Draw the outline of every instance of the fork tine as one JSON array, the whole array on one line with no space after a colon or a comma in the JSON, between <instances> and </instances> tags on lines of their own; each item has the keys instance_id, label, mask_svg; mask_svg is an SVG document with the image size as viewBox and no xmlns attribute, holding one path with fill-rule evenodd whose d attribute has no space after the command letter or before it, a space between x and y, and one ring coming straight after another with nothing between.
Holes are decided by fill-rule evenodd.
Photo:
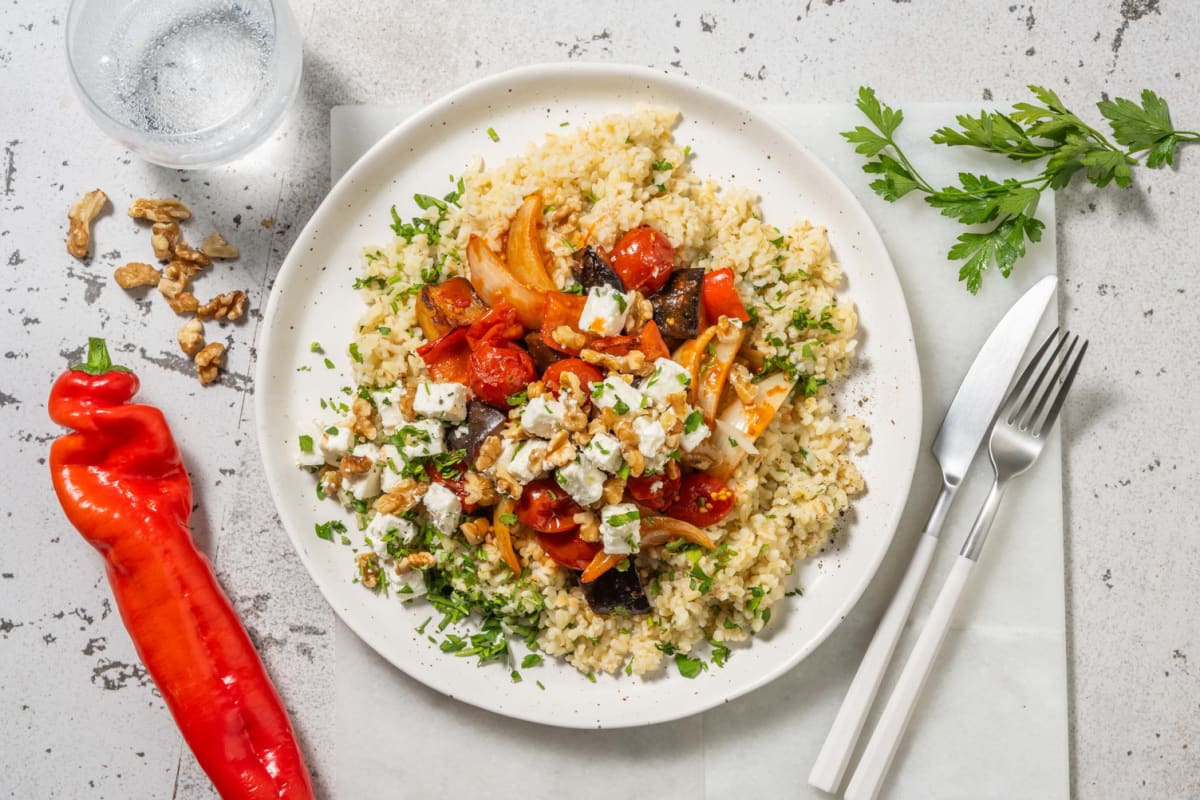
<instances>
[{"instance_id":1,"label":"fork tine","mask_svg":"<svg viewBox=\"0 0 1200 800\"><path fill-rule=\"evenodd\" d=\"M1072 355L1079 341L1078 335L1071 338L1069 332L1064 332L1064 342L1070 338L1070 343L1061 359L1056 359L1057 367L1049 382L1045 387L1033 409L1019 426L1023 429L1034 430L1043 410L1054 395L1058 382L1064 371L1071 362Z\"/></svg>"},{"instance_id":2,"label":"fork tine","mask_svg":"<svg viewBox=\"0 0 1200 800\"><path fill-rule=\"evenodd\" d=\"M1046 359L1035 381L1022 398L1018 409L1010 420L1010 424L1016 424L1023 429L1026 425L1021 420L1029 421L1027 414L1032 404L1042 390L1043 383L1051 368L1055 366L1064 345L1069 338L1069 332L1062 331L1057 343Z\"/></svg>"},{"instance_id":3,"label":"fork tine","mask_svg":"<svg viewBox=\"0 0 1200 800\"><path fill-rule=\"evenodd\" d=\"M1054 425L1070 389L1088 346L1088 340L1084 340L1059 388L1057 393L1037 434L1038 437L1044 437Z\"/></svg>"},{"instance_id":4,"label":"fork tine","mask_svg":"<svg viewBox=\"0 0 1200 800\"><path fill-rule=\"evenodd\" d=\"M1009 423L1014 415L1014 410L1022 397L1025 385L1033 374L1044 353L1054 341L1059 332L1060 328L1056 327L1039 348L1008 394L998 418Z\"/></svg>"}]
</instances>

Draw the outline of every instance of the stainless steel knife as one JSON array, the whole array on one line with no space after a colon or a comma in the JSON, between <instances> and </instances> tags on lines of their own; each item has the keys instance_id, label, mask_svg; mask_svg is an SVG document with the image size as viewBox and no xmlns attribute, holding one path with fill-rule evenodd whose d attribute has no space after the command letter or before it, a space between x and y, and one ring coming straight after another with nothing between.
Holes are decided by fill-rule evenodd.
<instances>
[{"instance_id":1,"label":"stainless steel knife","mask_svg":"<svg viewBox=\"0 0 1200 800\"><path fill-rule=\"evenodd\" d=\"M964 378L933 443L932 451L942 470L942 486L908 568L873 637L808 779L809 784L828 792L835 792L839 787L865 721L926 574L949 507L970 466L1055 289L1057 278L1048 275L1028 290L1004 315L984 344Z\"/></svg>"}]
</instances>

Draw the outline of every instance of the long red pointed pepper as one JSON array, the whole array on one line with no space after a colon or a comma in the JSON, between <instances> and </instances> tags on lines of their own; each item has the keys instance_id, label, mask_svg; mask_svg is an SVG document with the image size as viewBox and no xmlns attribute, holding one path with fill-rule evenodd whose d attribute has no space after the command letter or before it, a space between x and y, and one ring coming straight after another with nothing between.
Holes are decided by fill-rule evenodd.
<instances>
[{"instance_id":1,"label":"long red pointed pepper","mask_svg":"<svg viewBox=\"0 0 1200 800\"><path fill-rule=\"evenodd\" d=\"M257 653L204 555L196 549L189 528L192 499L190 481L162 412L150 406L128 403L140 387L137 377L127 369L112 365L103 339L89 339L88 361L61 375L51 390L48 407L52 420L75 430L52 443L50 463L54 486L67 518L103 556L114 598L139 655L159 689L185 740L223 799L312 798L311 781L287 715Z\"/></svg>"}]
</instances>

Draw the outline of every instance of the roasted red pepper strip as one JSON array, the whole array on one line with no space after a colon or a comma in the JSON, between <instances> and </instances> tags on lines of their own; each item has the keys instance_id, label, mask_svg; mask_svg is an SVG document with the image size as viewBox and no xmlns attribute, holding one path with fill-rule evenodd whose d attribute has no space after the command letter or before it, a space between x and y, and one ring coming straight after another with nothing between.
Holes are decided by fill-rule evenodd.
<instances>
[{"instance_id":1,"label":"roasted red pepper strip","mask_svg":"<svg viewBox=\"0 0 1200 800\"><path fill-rule=\"evenodd\" d=\"M134 373L111 364L103 339L89 339L88 363L75 366L55 381L47 407L54 422L76 430L59 438L51 445L50 464L54 487L69 520L104 557L114 598L141 660L156 683L185 740L223 799L313 798L310 777L285 710L247 634L203 554L196 549L188 525L193 500L189 478L162 412L150 406L128 403L140 386Z\"/></svg>"}]
</instances>

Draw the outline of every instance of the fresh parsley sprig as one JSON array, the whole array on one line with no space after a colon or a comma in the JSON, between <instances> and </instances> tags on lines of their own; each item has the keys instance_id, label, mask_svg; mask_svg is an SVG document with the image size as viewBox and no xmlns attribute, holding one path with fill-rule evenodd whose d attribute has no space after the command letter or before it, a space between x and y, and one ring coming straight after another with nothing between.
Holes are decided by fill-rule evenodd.
<instances>
[{"instance_id":1,"label":"fresh parsley sprig","mask_svg":"<svg viewBox=\"0 0 1200 800\"><path fill-rule=\"evenodd\" d=\"M862 170L876 177L869 186L890 203L916 190L934 208L965 225L991 225L987 230L961 233L948 252L948 259L963 262L958 275L972 294L979 291L985 271L993 264L1008 278L1016 262L1026 254L1026 242L1039 242L1045 226L1035 215L1043 191L1065 188L1079 171L1098 188L1113 183L1122 188L1132 185L1133 167L1141 165L1155 169L1174 164L1175 153L1180 144L1200 142L1200 133L1174 128L1167 102L1150 90L1143 90L1140 104L1123 98L1101 100L1096 106L1112 130L1112 140L1069 110L1052 90L1030 85L1035 102L1017 102L1009 113L990 111L956 117L957 127L940 127L930 138L936 144L971 147L1024 163L1043 162L1041 172L1032 178L995 180L985 174L958 173L959 184L937 188L921 175L894 139L904 113L881 102L871 87L860 87L857 106L872 124L841 133L867 161Z\"/></svg>"}]
</instances>

